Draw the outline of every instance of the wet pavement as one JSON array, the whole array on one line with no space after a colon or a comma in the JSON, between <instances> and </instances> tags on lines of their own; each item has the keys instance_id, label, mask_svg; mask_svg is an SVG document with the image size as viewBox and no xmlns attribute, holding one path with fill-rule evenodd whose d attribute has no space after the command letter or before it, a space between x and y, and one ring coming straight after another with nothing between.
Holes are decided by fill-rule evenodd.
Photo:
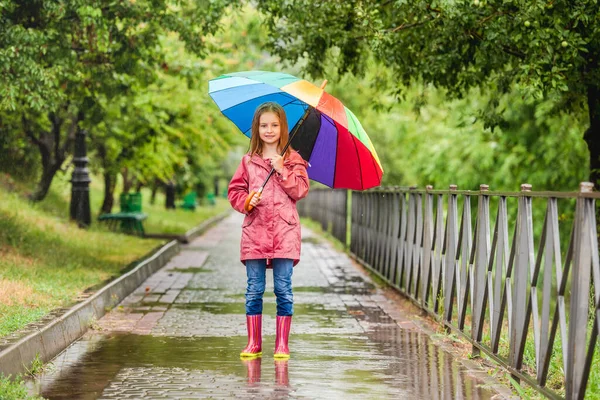
<instances>
[{"instance_id":1,"label":"wet pavement","mask_svg":"<svg viewBox=\"0 0 600 400\"><path fill-rule=\"evenodd\" d=\"M52 400L65 399L222 399L229 398L284 399L288 398L311 399L488 399L497 394L479 381L449 354L441 350L404 315L393 304L351 260L303 227L302 261L295 267L293 279L295 310L290 338L291 360L274 361L275 315L272 275L268 270L264 309L262 358L248 361L239 360L239 353L246 343L244 305L245 269L238 259L241 216L235 213L187 246L160 271L151 277L117 307L93 325L93 329L58 356L48 370L34 382L29 382L31 392Z\"/></svg>"}]
</instances>

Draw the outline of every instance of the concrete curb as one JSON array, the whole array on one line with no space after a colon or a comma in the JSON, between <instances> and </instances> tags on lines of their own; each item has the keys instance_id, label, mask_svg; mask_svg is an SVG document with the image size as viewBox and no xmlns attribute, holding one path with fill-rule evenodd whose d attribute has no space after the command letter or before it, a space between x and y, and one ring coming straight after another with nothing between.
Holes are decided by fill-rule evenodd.
<instances>
[{"instance_id":1,"label":"concrete curb","mask_svg":"<svg viewBox=\"0 0 600 400\"><path fill-rule=\"evenodd\" d=\"M99 319L111 308L118 304L150 276L164 266L180 249L178 241L171 241L142 262L132 270L111 282L87 299L74 307L39 330L26 336L4 349L0 353L0 373L6 376L11 375L15 376L26 371L38 354L41 360L45 363L51 360L73 342L85 334L89 327L95 320Z\"/></svg>"}]
</instances>

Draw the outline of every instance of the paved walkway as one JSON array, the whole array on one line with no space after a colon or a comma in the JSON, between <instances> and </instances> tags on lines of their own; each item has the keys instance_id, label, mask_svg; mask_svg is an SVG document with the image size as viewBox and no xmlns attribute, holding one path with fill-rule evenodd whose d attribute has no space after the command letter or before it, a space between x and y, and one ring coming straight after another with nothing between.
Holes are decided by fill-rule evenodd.
<instances>
[{"instance_id":1,"label":"paved walkway","mask_svg":"<svg viewBox=\"0 0 600 400\"><path fill-rule=\"evenodd\" d=\"M230 216L189 245L165 267L150 278L121 304L96 323L93 329L54 360L54 368L35 383L35 391L48 399L164 399L236 398L367 399L488 399L496 394L479 382L447 353L441 350L416 328L349 258L303 227L303 259L294 271L295 312L290 341L291 357L290 361L273 361L275 298L272 292L272 274L268 273L263 326L263 358L250 361L239 360L239 352L246 343L244 307L245 269L238 259L241 215Z\"/></svg>"}]
</instances>

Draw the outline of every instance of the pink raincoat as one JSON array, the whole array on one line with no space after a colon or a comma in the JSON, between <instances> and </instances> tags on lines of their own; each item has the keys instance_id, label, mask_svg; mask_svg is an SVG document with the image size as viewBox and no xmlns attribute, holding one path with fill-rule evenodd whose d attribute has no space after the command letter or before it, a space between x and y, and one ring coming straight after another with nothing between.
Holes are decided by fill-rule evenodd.
<instances>
[{"instance_id":1,"label":"pink raincoat","mask_svg":"<svg viewBox=\"0 0 600 400\"><path fill-rule=\"evenodd\" d=\"M301 239L301 232L298 213L296 207L296 202L306 196L309 190L309 182L306 168L307 164L296 151L292 151L285 161L282 173L275 173L271 178L263 190L260 203L248 213L244 209L244 203L250 191L258 189L263 183L271 169L271 164L257 155L245 155L242 160L229 185L228 192L228 198L233 208L241 213L246 214L242 226L241 251L240 258L242 262L249 259L261 259L286 258L294 260L294 266L298 263L300 257Z\"/></svg>"}]
</instances>

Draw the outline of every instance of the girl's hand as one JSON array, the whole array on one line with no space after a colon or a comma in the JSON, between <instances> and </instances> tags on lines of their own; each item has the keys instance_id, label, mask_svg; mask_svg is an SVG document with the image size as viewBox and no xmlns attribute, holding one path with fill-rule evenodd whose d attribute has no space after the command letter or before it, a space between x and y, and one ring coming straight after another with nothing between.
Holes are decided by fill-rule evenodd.
<instances>
[{"instance_id":1,"label":"girl's hand","mask_svg":"<svg viewBox=\"0 0 600 400\"><path fill-rule=\"evenodd\" d=\"M276 172L281 173L284 165L283 158L283 157L279 155L276 155L271 158L271 164L273 168L274 168Z\"/></svg>"},{"instance_id":2,"label":"girl's hand","mask_svg":"<svg viewBox=\"0 0 600 400\"><path fill-rule=\"evenodd\" d=\"M256 207L260 201L261 199L260 193L256 193L251 200L249 204L253 207ZM258 190L257 188L256 191Z\"/></svg>"}]
</instances>

